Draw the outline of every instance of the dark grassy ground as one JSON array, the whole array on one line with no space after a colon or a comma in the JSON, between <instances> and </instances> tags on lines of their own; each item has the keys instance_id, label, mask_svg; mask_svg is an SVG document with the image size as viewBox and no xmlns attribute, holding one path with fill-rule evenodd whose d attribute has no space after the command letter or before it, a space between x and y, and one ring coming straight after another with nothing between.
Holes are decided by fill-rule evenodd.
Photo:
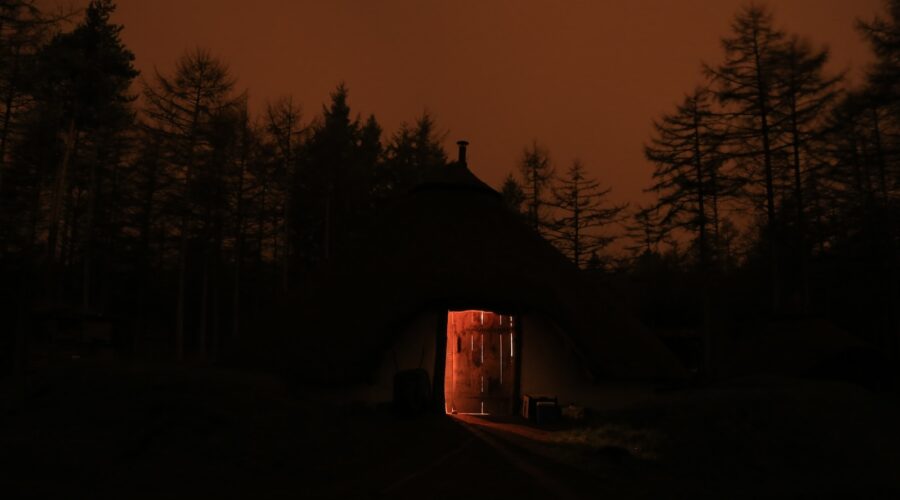
<instances>
[{"instance_id":1,"label":"dark grassy ground","mask_svg":"<svg viewBox=\"0 0 900 500\"><path fill-rule=\"evenodd\" d=\"M578 426L556 430L539 442L513 434L493 431L494 436L524 450L582 473L581 492L589 489L616 498L900 498L900 406L895 395L873 392L847 383L754 376L709 387L667 393L625 410L596 414Z\"/></svg>"},{"instance_id":2,"label":"dark grassy ground","mask_svg":"<svg viewBox=\"0 0 900 500\"><path fill-rule=\"evenodd\" d=\"M218 496L252 498L378 498L423 498L432 496L445 497L502 489L529 499L533 490L527 477L507 463L495 460L490 450L450 419L435 417L400 419L370 408L322 405L320 396L288 391L275 377L195 368L189 370L163 366L133 366L80 362L40 373L28 379L28 393L23 405L11 380L4 381L0 416L0 493L7 498L65 498L86 496L116 498L204 498ZM461 476L467 480L454 491L448 488Z\"/></svg>"},{"instance_id":3,"label":"dark grassy ground","mask_svg":"<svg viewBox=\"0 0 900 500\"><path fill-rule=\"evenodd\" d=\"M209 369L79 361L31 375L24 399L11 379L0 384L0 493L5 498L113 497L118 498L276 497L411 498L548 498L547 483L537 480L447 417L398 418L365 406L327 404L322 394L287 388L274 377ZM539 442L498 432L491 434L509 451L586 498L900 497L897 475L900 470L900 411L896 397L837 382L755 378L699 389L664 393L637 408L595 415L583 424L554 430L549 441Z\"/></svg>"}]
</instances>

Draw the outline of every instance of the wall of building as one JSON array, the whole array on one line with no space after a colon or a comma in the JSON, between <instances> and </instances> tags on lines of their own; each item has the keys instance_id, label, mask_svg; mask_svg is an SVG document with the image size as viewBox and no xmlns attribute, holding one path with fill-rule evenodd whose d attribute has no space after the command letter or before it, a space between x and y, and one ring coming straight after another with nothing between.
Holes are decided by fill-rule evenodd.
<instances>
[{"instance_id":1,"label":"wall of building","mask_svg":"<svg viewBox=\"0 0 900 500\"><path fill-rule=\"evenodd\" d=\"M581 363L575 354L574 347L569 339L553 321L542 314L527 314L522 317L521 366L520 393L525 394L555 396L562 406L572 403L583 404L585 398L592 395L592 384Z\"/></svg>"},{"instance_id":2,"label":"wall of building","mask_svg":"<svg viewBox=\"0 0 900 500\"><path fill-rule=\"evenodd\" d=\"M428 372L429 382L433 382L434 372L436 347L435 343L439 317L437 311L424 311L413 318L395 338L394 344L383 353L372 385L363 389L360 399L376 402L391 401L393 397L393 385L394 375L399 371L418 368L423 368Z\"/></svg>"},{"instance_id":3,"label":"wall of building","mask_svg":"<svg viewBox=\"0 0 900 500\"><path fill-rule=\"evenodd\" d=\"M553 321L541 314L534 313L521 316L521 335L516 335L515 341L516 356L521 356L519 395L526 394L555 396L561 405L575 404L598 410L612 409L630 405L652 396L653 388L645 385L607 381L593 382L576 355L571 341ZM436 350L435 340L440 317L446 311L425 311L414 317L395 338L394 345L383 352L378 368L371 384L356 388L346 395L347 399L373 403L388 402L392 400L394 374L399 370L422 368L428 373L429 382L433 382ZM504 340L505 347L509 339L507 335ZM449 367L453 370L452 362Z\"/></svg>"}]
</instances>

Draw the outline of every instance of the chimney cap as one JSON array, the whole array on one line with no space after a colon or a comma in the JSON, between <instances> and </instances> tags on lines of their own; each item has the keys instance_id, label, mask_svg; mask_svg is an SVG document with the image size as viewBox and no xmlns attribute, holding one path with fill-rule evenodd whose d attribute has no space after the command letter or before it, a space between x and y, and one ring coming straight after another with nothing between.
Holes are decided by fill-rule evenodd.
<instances>
[{"instance_id":1,"label":"chimney cap","mask_svg":"<svg viewBox=\"0 0 900 500\"><path fill-rule=\"evenodd\" d=\"M458 163L465 165L467 164L466 153L468 141L464 140L457 141L458 149Z\"/></svg>"}]
</instances>

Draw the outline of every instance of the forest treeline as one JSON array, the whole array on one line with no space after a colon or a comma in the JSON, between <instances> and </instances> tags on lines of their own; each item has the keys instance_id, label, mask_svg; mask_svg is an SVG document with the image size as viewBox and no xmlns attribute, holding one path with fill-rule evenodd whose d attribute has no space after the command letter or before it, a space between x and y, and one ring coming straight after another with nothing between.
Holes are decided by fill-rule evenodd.
<instances>
[{"instance_id":1,"label":"forest treeline","mask_svg":"<svg viewBox=\"0 0 900 500\"><path fill-rule=\"evenodd\" d=\"M703 63L700 81L671 111L656 119L643 153L652 166L651 203L636 206L608 204L605 190L577 159L561 174L553 167L548 151L536 142L523 150L518 173L509 175L501 190L508 204L582 268L614 272L627 278L637 290L634 300L644 321L659 330L704 330L708 350L712 335L731 334L749 321L816 316L832 320L895 356L900 355L898 247L900 232L898 147L900 142L900 0L886 1L886 16L856 21L856 30L870 45L875 59L858 88L847 85L844 73L829 73L829 49L778 27L770 8L751 2L738 11L721 43L721 60ZM625 237L624 252L617 255L603 250L617 237Z\"/></svg>"},{"instance_id":2,"label":"forest treeline","mask_svg":"<svg viewBox=\"0 0 900 500\"><path fill-rule=\"evenodd\" d=\"M133 55L120 38L122 27L109 20L116 7L111 0L93 0L83 12L51 16L30 0L3 0L0 4L0 160L0 262L7 347L25 345L22 336L34 334L36 317L94 316L108 318L129 333L118 348L179 359L216 357L223 347L241 336L241 327L290 290L303 285L303 277L325 261L351 248L372 217L396 193L404 192L447 161L434 120L427 112L385 138L376 118L354 116L348 105L348 88L339 84L319 114L307 118L290 96L268 102L258 116L251 115L247 97L224 61L204 49L187 50L170 71L138 76Z\"/></svg>"},{"instance_id":3,"label":"forest treeline","mask_svg":"<svg viewBox=\"0 0 900 500\"><path fill-rule=\"evenodd\" d=\"M272 100L255 113L226 62L204 49L187 50L169 69L138 75L133 54L119 37L123 27L112 22L113 0L92 0L86 10L67 14L42 11L35 0L0 0L0 303L9 334L1 339L6 353L21 348L35 331L35 318L72 315L103 317L117 323L119 350L151 356L212 360L231 344L278 299L309 284L310 273L350 250L382 208L447 162L438 125L427 112L386 134L374 116L362 117L350 111L347 86L338 85L320 111L309 115L290 96ZM500 190L509 206L581 268L624 274L653 285L640 305L645 322L662 327L709 317L711 297L728 295L741 304L720 304L724 310L828 315L891 351L897 352L898 136L898 67L900 55L900 1L890 0L886 17L858 22L859 33L871 44L876 60L860 89L847 87L840 74L827 74L828 50L777 28L769 10L753 4L739 11L722 43L722 61L704 64L701 82L676 108L658 119L644 152L653 167L655 203L636 207L608 203L609 186L592 177L580 160L558 170L538 140L523 149L517 174L508 176ZM620 226L626 228L627 257L607 251ZM683 296L677 292L685 283L697 285Z\"/></svg>"},{"instance_id":4,"label":"forest treeline","mask_svg":"<svg viewBox=\"0 0 900 500\"><path fill-rule=\"evenodd\" d=\"M645 156L655 166L650 190L657 200L633 213L633 233L643 236L638 265L656 269L673 259L692 275L707 317L713 296L741 297L742 305L724 304L725 309L768 311L762 317L816 316L829 318L897 357L900 303L898 265L900 171L897 164L900 142L900 1L886 1L886 16L856 21L856 28L872 49L875 61L865 72L864 82L857 87L846 84L843 73L828 73L829 49L778 27L771 10L755 3L743 7L734 17L728 33L721 39L722 59L702 64L702 81L677 106L654 122L654 131L645 148ZM682 251L665 250L665 242L678 232L690 235L690 246Z\"/></svg>"}]
</instances>

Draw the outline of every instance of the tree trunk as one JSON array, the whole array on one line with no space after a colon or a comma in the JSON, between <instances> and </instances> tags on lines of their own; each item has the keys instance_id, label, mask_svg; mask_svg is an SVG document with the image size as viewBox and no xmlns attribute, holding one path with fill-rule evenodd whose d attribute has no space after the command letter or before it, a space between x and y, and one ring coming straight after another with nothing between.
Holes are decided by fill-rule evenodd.
<instances>
[{"instance_id":1,"label":"tree trunk","mask_svg":"<svg viewBox=\"0 0 900 500\"><path fill-rule=\"evenodd\" d=\"M762 143L766 195L767 235L769 242L770 279L770 307L773 312L778 310L781 300L780 296L779 267L778 260L779 256L776 229L775 196L773 178L772 153L770 142L770 132L768 120L768 92L763 73L761 57L758 44L758 38L754 38L754 56L757 90L758 115L760 122L760 136Z\"/></svg>"},{"instance_id":2,"label":"tree trunk","mask_svg":"<svg viewBox=\"0 0 900 500\"><path fill-rule=\"evenodd\" d=\"M876 162L879 173L879 185L881 197L884 204L887 205L889 201L886 176L886 165L882 143L879 117L877 107L873 106L871 109L873 122L873 134L876 157Z\"/></svg>"},{"instance_id":3,"label":"tree trunk","mask_svg":"<svg viewBox=\"0 0 900 500\"><path fill-rule=\"evenodd\" d=\"M823 229L821 196L819 190L818 179L816 171L818 167L809 168L808 180L811 198L810 202L814 217L815 234L810 235L815 241L809 243L810 251L816 246L820 254L825 253Z\"/></svg>"},{"instance_id":4,"label":"tree trunk","mask_svg":"<svg viewBox=\"0 0 900 500\"><path fill-rule=\"evenodd\" d=\"M708 256L706 226L706 214L704 190L703 159L700 142L700 117L695 101L693 111L693 136L694 162L697 186L699 244L700 261L701 273L705 275L708 269Z\"/></svg>"},{"instance_id":5,"label":"tree trunk","mask_svg":"<svg viewBox=\"0 0 900 500\"><path fill-rule=\"evenodd\" d=\"M290 225L290 183L289 181L285 191L283 203L282 234L282 243L283 247L282 256L281 283L282 293L287 294L289 287L290 258L291 252Z\"/></svg>"},{"instance_id":6,"label":"tree trunk","mask_svg":"<svg viewBox=\"0 0 900 500\"><path fill-rule=\"evenodd\" d=\"M218 258L213 268L212 283L212 306L211 308L212 320L210 340L210 358L214 361L218 358L220 346L220 313L219 309L220 303L220 289L218 277L219 271Z\"/></svg>"},{"instance_id":7,"label":"tree trunk","mask_svg":"<svg viewBox=\"0 0 900 500\"><path fill-rule=\"evenodd\" d=\"M710 201L712 206L713 241L714 260L716 259L720 252L721 241L720 236L720 223L717 180L716 169L712 169L710 182L711 188L711 197Z\"/></svg>"},{"instance_id":8,"label":"tree trunk","mask_svg":"<svg viewBox=\"0 0 900 500\"><path fill-rule=\"evenodd\" d=\"M237 190L237 202L235 218L235 226L236 230L235 241L234 274L232 304L232 340L238 339L240 335L241 301L240 300L241 276L243 260L244 232L244 182L246 167L248 146L246 121L244 127L244 142L240 157Z\"/></svg>"},{"instance_id":9,"label":"tree trunk","mask_svg":"<svg viewBox=\"0 0 900 500\"><path fill-rule=\"evenodd\" d=\"M710 295L710 282L707 227L706 215L705 180L703 173L704 160L700 140L700 114L695 100L693 110L693 152L695 172L697 184L698 221L700 265L700 277L702 317L702 331L704 347L704 370L706 378L712 378L714 374L713 358L712 335Z\"/></svg>"},{"instance_id":10,"label":"tree trunk","mask_svg":"<svg viewBox=\"0 0 900 500\"><path fill-rule=\"evenodd\" d=\"M239 234L235 244L235 260L232 302L232 340L237 340L240 336L241 301L240 298L241 277L243 254L243 236Z\"/></svg>"},{"instance_id":11,"label":"tree trunk","mask_svg":"<svg viewBox=\"0 0 900 500\"><path fill-rule=\"evenodd\" d=\"M257 221L256 235L257 243L257 261L261 275L263 270L264 254L264 238L265 214L267 187L264 185L261 190L261 195L260 206Z\"/></svg>"},{"instance_id":12,"label":"tree trunk","mask_svg":"<svg viewBox=\"0 0 900 500\"><path fill-rule=\"evenodd\" d=\"M20 52L20 46L16 45L13 54L12 65L6 94L4 97L4 112L2 122L2 129L0 129L0 193L2 193L2 186L3 176L6 166L6 152L14 104L17 93L17 87Z\"/></svg>"},{"instance_id":13,"label":"tree trunk","mask_svg":"<svg viewBox=\"0 0 900 500\"><path fill-rule=\"evenodd\" d=\"M209 313L208 309L209 295L209 256L204 254L202 268L202 287L201 300L200 323L197 338L197 355L200 361L205 361L207 353L207 339L208 317Z\"/></svg>"},{"instance_id":14,"label":"tree trunk","mask_svg":"<svg viewBox=\"0 0 900 500\"><path fill-rule=\"evenodd\" d=\"M898 319L897 310L900 305L900 290L898 290L898 268L896 247L893 235L896 228L893 222L895 212L891 209L886 176L887 169L882 142L879 116L877 107L873 106L871 109L873 122L873 130L879 179L879 189L882 201L882 213L881 222L885 227L883 231L885 240L886 265L887 271L883 277L886 291L884 300L887 302L885 318L886 324L886 338L885 346L890 354L895 360L900 358L900 325Z\"/></svg>"},{"instance_id":15,"label":"tree trunk","mask_svg":"<svg viewBox=\"0 0 900 500\"><path fill-rule=\"evenodd\" d=\"M576 267L581 268L581 255L582 251L580 228L580 223L581 209L579 205L579 194L576 186L574 193L573 202L573 250Z\"/></svg>"},{"instance_id":16,"label":"tree trunk","mask_svg":"<svg viewBox=\"0 0 900 500\"><path fill-rule=\"evenodd\" d=\"M333 220L332 194L330 188L328 193L325 198L324 215L323 254L324 260L329 260L331 255L332 226Z\"/></svg>"},{"instance_id":17,"label":"tree trunk","mask_svg":"<svg viewBox=\"0 0 900 500\"><path fill-rule=\"evenodd\" d=\"M184 323L185 315L186 283L187 279L186 272L186 263L188 248L188 216L184 213L181 218L181 228L178 263L178 281L176 323L175 342L176 360L181 361L184 359Z\"/></svg>"},{"instance_id":18,"label":"tree trunk","mask_svg":"<svg viewBox=\"0 0 900 500\"><path fill-rule=\"evenodd\" d=\"M154 144L154 157L149 165L146 179L147 185L143 200L143 213L141 217L141 259L140 282L138 310L138 320L139 324L133 337L132 353L137 354L140 348L140 342L147 333L147 308L149 288L152 270L151 251L152 227L154 199L157 188L157 162L158 144Z\"/></svg>"},{"instance_id":19,"label":"tree trunk","mask_svg":"<svg viewBox=\"0 0 900 500\"><path fill-rule=\"evenodd\" d=\"M95 161L91 162L89 169L89 181L90 183L83 251L82 262L82 308L84 312L88 312L91 307L92 277L92 267L94 260L95 243L94 241L98 193L99 187L98 168L98 164L106 160L106 154L99 152L96 156Z\"/></svg>"},{"instance_id":20,"label":"tree trunk","mask_svg":"<svg viewBox=\"0 0 900 500\"><path fill-rule=\"evenodd\" d=\"M800 154L801 141L797 117L796 100L792 95L790 101L791 125L792 163L794 178L794 195L796 206L797 227L796 232L796 243L799 256L799 284L801 296L801 313L806 314L809 309L810 297L809 286L808 255L806 231L805 211Z\"/></svg>"},{"instance_id":21,"label":"tree trunk","mask_svg":"<svg viewBox=\"0 0 900 500\"><path fill-rule=\"evenodd\" d=\"M185 178L183 194L184 207L182 207L180 243L179 251L178 278L179 282L178 287L176 321L176 359L181 362L184 358L184 341L185 333L184 325L186 308L187 278L187 263L189 244L190 215L192 208L191 183L193 171L193 162L198 132L202 91L198 84L195 93L193 102L192 117L187 144L187 160L185 164Z\"/></svg>"},{"instance_id":22,"label":"tree trunk","mask_svg":"<svg viewBox=\"0 0 900 500\"><path fill-rule=\"evenodd\" d=\"M48 263L51 268L55 265L59 227L59 223L63 206L63 198L68 186L68 172L76 141L77 131L75 127L75 118L71 117L67 126L63 157L57 171L51 202L49 221L47 245L47 251Z\"/></svg>"},{"instance_id":23,"label":"tree trunk","mask_svg":"<svg viewBox=\"0 0 900 500\"><path fill-rule=\"evenodd\" d=\"M283 244L281 277L282 293L287 294L289 287L289 279L291 248L290 230L293 177L292 173L293 155L293 146L292 142L293 132L293 121L291 120L286 133L286 150L284 154L285 190L284 188L282 227L282 244Z\"/></svg>"}]
</instances>

